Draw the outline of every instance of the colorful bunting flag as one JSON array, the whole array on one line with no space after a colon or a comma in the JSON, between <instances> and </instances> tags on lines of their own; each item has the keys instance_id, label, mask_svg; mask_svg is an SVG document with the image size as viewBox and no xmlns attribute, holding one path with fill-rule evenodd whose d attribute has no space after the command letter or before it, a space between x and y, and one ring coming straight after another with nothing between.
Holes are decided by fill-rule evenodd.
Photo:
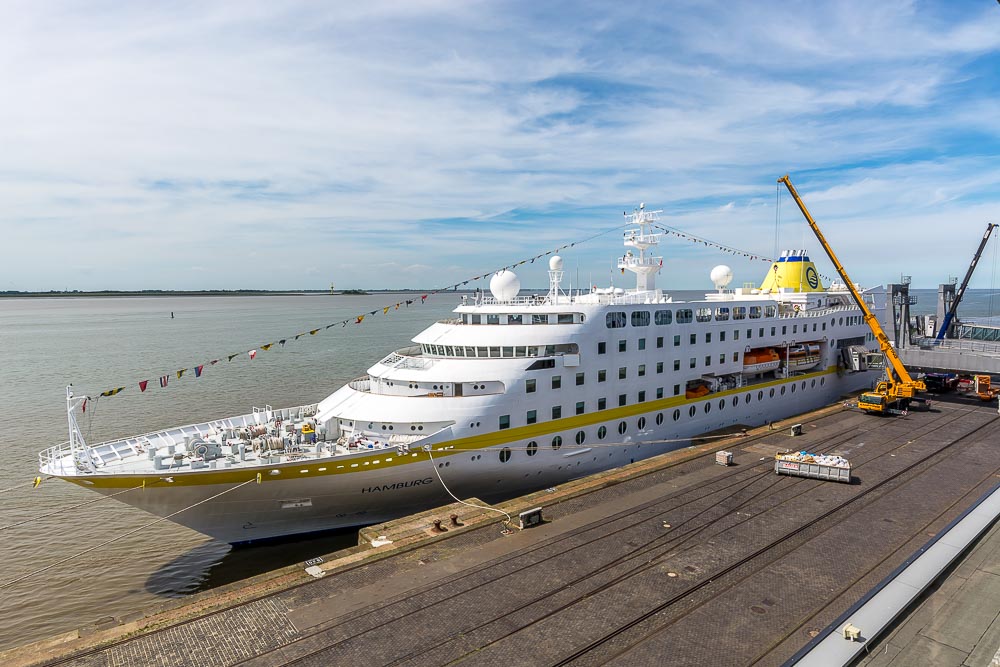
<instances>
[{"instance_id":1,"label":"colorful bunting flag","mask_svg":"<svg viewBox=\"0 0 1000 667\"><path fill-rule=\"evenodd\" d=\"M82 403L82 412L85 413L88 400L88 399L89 398L85 397Z\"/></svg>"},{"instance_id":2,"label":"colorful bunting flag","mask_svg":"<svg viewBox=\"0 0 1000 667\"><path fill-rule=\"evenodd\" d=\"M101 397L108 397L113 396L119 393L125 389L125 387L119 387L105 391L100 394Z\"/></svg>"},{"instance_id":3,"label":"colorful bunting flag","mask_svg":"<svg viewBox=\"0 0 1000 667\"><path fill-rule=\"evenodd\" d=\"M178 379L181 379L183 375L188 369L181 369L175 372Z\"/></svg>"},{"instance_id":4,"label":"colorful bunting flag","mask_svg":"<svg viewBox=\"0 0 1000 667\"><path fill-rule=\"evenodd\" d=\"M365 316L366 315L358 315L356 319L356 324L360 324L363 320Z\"/></svg>"},{"instance_id":5,"label":"colorful bunting flag","mask_svg":"<svg viewBox=\"0 0 1000 667\"><path fill-rule=\"evenodd\" d=\"M286 339L280 339L279 342L280 346L284 347L286 342Z\"/></svg>"},{"instance_id":6,"label":"colorful bunting flag","mask_svg":"<svg viewBox=\"0 0 1000 667\"><path fill-rule=\"evenodd\" d=\"M391 306L387 306L383 308L383 315L387 314Z\"/></svg>"},{"instance_id":7,"label":"colorful bunting flag","mask_svg":"<svg viewBox=\"0 0 1000 667\"><path fill-rule=\"evenodd\" d=\"M160 377L160 384L161 388L164 388L168 386L169 377L168 375L164 375Z\"/></svg>"},{"instance_id":8,"label":"colorful bunting flag","mask_svg":"<svg viewBox=\"0 0 1000 667\"><path fill-rule=\"evenodd\" d=\"M309 333L310 335L314 335L320 330L318 329L312 329L314 330L310 330Z\"/></svg>"},{"instance_id":9,"label":"colorful bunting flag","mask_svg":"<svg viewBox=\"0 0 1000 667\"><path fill-rule=\"evenodd\" d=\"M145 392L146 388L147 388L148 380L144 380L137 383L139 384L140 392Z\"/></svg>"},{"instance_id":10,"label":"colorful bunting flag","mask_svg":"<svg viewBox=\"0 0 1000 667\"><path fill-rule=\"evenodd\" d=\"M273 345L273 343L268 343L270 344L262 345L261 348L262 349L265 351L269 350Z\"/></svg>"},{"instance_id":11,"label":"colorful bunting flag","mask_svg":"<svg viewBox=\"0 0 1000 667\"><path fill-rule=\"evenodd\" d=\"M250 350L248 353L249 357L251 360L255 359L257 352L256 348L255 350Z\"/></svg>"},{"instance_id":12,"label":"colorful bunting flag","mask_svg":"<svg viewBox=\"0 0 1000 667\"><path fill-rule=\"evenodd\" d=\"M210 363L211 365L215 365L217 364L219 360L217 358L216 360L212 360Z\"/></svg>"},{"instance_id":13,"label":"colorful bunting flag","mask_svg":"<svg viewBox=\"0 0 1000 667\"><path fill-rule=\"evenodd\" d=\"M228 355L228 361L231 362L235 357L239 356L239 353L235 353L235 354Z\"/></svg>"},{"instance_id":14,"label":"colorful bunting flag","mask_svg":"<svg viewBox=\"0 0 1000 667\"><path fill-rule=\"evenodd\" d=\"M195 367L195 373L196 377L200 377L202 373L204 366L205 365L199 365Z\"/></svg>"}]
</instances>

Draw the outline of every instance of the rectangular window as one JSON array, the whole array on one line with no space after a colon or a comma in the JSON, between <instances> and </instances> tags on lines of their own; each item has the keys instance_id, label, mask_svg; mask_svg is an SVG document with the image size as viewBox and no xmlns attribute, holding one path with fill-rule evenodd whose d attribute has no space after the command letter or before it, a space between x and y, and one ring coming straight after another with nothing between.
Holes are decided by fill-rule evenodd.
<instances>
[{"instance_id":1,"label":"rectangular window","mask_svg":"<svg viewBox=\"0 0 1000 667\"><path fill-rule=\"evenodd\" d=\"M479 314L473 314L472 317L472 324L476 325L481 324L481 315Z\"/></svg>"},{"instance_id":2,"label":"rectangular window","mask_svg":"<svg viewBox=\"0 0 1000 667\"><path fill-rule=\"evenodd\" d=\"M627 372L626 367L620 367L619 369L618 376L620 380L624 380L627 376Z\"/></svg>"},{"instance_id":3,"label":"rectangular window","mask_svg":"<svg viewBox=\"0 0 1000 667\"><path fill-rule=\"evenodd\" d=\"M797 325L793 325L793 334L796 333L797 333Z\"/></svg>"},{"instance_id":4,"label":"rectangular window","mask_svg":"<svg viewBox=\"0 0 1000 667\"><path fill-rule=\"evenodd\" d=\"M673 361L673 370L675 371L679 371L680 369L680 361L679 359Z\"/></svg>"},{"instance_id":5,"label":"rectangular window","mask_svg":"<svg viewBox=\"0 0 1000 667\"><path fill-rule=\"evenodd\" d=\"M526 424L535 424L537 420L537 410L528 410L526 416Z\"/></svg>"},{"instance_id":6,"label":"rectangular window","mask_svg":"<svg viewBox=\"0 0 1000 667\"><path fill-rule=\"evenodd\" d=\"M522 324L522 314L510 314L508 317L508 323L514 325L514 324L518 325Z\"/></svg>"},{"instance_id":7,"label":"rectangular window","mask_svg":"<svg viewBox=\"0 0 1000 667\"><path fill-rule=\"evenodd\" d=\"M557 314L557 324L569 324L573 323L573 314Z\"/></svg>"},{"instance_id":8,"label":"rectangular window","mask_svg":"<svg viewBox=\"0 0 1000 667\"><path fill-rule=\"evenodd\" d=\"M510 358L514 356L514 351L512 346L503 346L502 349L502 354L504 358Z\"/></svg>"},{"instance_id":9,"label":"rectangular window","mask_svg":"<svg viewBox=\"0 0 1000 667\"><path fill-rule=\"evenodd\" d=\"M711 343L712 337L712 336L711 332L706 332L705 337L705 342L707 343Z\"/></svg>"},{"instance_id":10,"label":"rectangular window","mask_svg":"<svg viewBox=\"0 0 1000 667\"><path fill-rule=\"evenodd\" d=\"M644 364L638 366L638 376L640 377L644 377L646 368Z\"/></svg>"},{"instance_id":11,"label":"rectangular window","mask_svg":"<svg viewBox=\"0 0 1000 667\"><path fill-rule=\"evenodd\" d=\"M676 383L673 387L673 395L676 396L680 394L680 385Z\"/></svg>"},{"instance_id":12,"label":"rectangular window","mask_svg":"<svg viewBox=\"0 0 1000 667\"><path fill-rule=\"evenodd\" d=\"M764 329L763 327L759 329L759 337L764 337ZM771 333L773 336L774 332L773 327Z\"/></svg>"},{"instance_id":13,"label":"rectangular window","mask_svg":"<svg viewBox=\"0 0 1000 667\"><path fill-rule=\"evenodd\" d=\"M656 367L656 373L659 374L663 373L664 366L663 362L657 362Z\"/></svg>"},{"instance_id":14,"label":"rectangular window","mask_svg":"<svg viewBox=\"0 0 1000 667\"><path fill-rule=\"evenodd\" d=\"M724 331L720 331L720 342L724 342L726 339L726 331L722 330ZM738 337L738 330L736 333Z\"/></svg>"},{"instance_id":15,"label":"rectangular window","mask_svg":"<svg viewBox=\"0 0 1000 667\"><path fill-rule=\"evenodd\" d=\"M719 363L721 364L725 364L725 360L726 356L725 353L720 353L719 359Z\"/></svg>"},{"instance_id":16,"label":"rectangular window","mask_svg":"<svg viewBox=\"0 0 1000 667\"><path fill-rule=\"evenodd\" d=\"M689 367L692 369L696 368L696 359L697 358L694 357L690 358Z\"/></svg>"},{"instance_id":17,"label":"rectangular window","mask_svg":"<svg viewBox=\"0 0 1000 667\"><path fill-rule=\"evenodd\" d=\"M585 381L585 374L582 372L580 372L576 374L576 385L579 386L584 385Z\"/></svg>"},{"instance_id":18,"label":"rectangular window","mask_svg":"<svg viewBox=\"0 0 1000 667\"><path fill-rule=\"evenodd\" d=\"M627 341L625 340L620 340L618 346L618 351L621 352L625 352L627 348Z\"/></svg>"},{"instance_id":19,"label":"rectangular window","mask_svg":"<svg viewBox=\"0 0 1000 667\"><path fill-rule=\"evenodd\" d=\"M691 345L696 345L697 343L697 337L695 333L691 333L690 336L689 341Z\"/></svg>"},{"instance_id":20,"label":"rectangular window","mask_svg":"<svg viewBox=\"0 0 1000 667\"><path fill-rule=\"evenodd\" d=\"M747 340L752 339L752 329L747 329L746 332L746 338L749 339Z\"/></svg>"},{"instance_id":21,"label":"rectangular window","mask_svg":"<svg viewBox=\"0 0 1000 667\"><path fill-rule=\"evenodd\" d=\"M606 398L599 398L598 401L598 410L605 410L606 408Z\"/></svg>"},{"instance_id":22,"label":"rectangular window","mask_svg":"<svg viewBox=\"0 0 1000 667\"><path fill-rule=\"evenodd\" d=\"M598 370L598 382L605 382L606 380L606 370L601 369L603 370Z\"/></svg>"},{"instance_id":23,"label":"rectangular window","mask_svg":"<svg viewBox=\"0 0 1000 667\"><path fill-rule=\"evenodd\" d=\"M487 324L499 324L499 314L487 314Z\"/></svg>"},{"instance_id":24,"label":"rectangular window","mask_svg":"<svg viewBox=\"0 0 1000 667\"><path fill-rule=\"evenodd\" d=\"M681 338L680 335L674 335L673 340L673 344L676 348L676 346L680 346L681 342Z\"/></svg>"},{"instance_id":25,"label":"rectangular window","mask_svg":"<svg viewBox=\"0 0 1000 667\"><path fill-rule=\"evenodd\" d=\"M552 376L551 381L551 389L557 389L561 388L561 376Z\"/></svg>"},{"instance_id":26,"label":"rectangular window","mask_svg":"<svg viewBox=\"0 0 1000 667\"><path fill-rule=\"evenodd\" d=\"M646 326L650 325L650 315L649 311L635 311L631 313L631 323L633 327Z\"/></svg>"},{"instance_id":27,"label":"rectangular window","mask_svg":"<svg viewBox=\"0 0 1000 667\"><path fill-rule=\"evenodd\" d=\"M638 341L638 349L640 350L644 350L645 348L645 338L640 338Z\"/></svg>"},{"instance_id":28,"label":"rectangular window","mask_svg":"<svg viewBox=\"0 0 1000 667\"><path fill-rule=\"evenodd\" d=\"M627 320L625 312L610 312L606 314L606 324L607 328L625 328Z\"/></svg>"},{"instance_id":29,"label":"rectangular window","mask_svg":"<svg viewBox=\"0 0 1000 667\"><path fill-rule=\"evenodd\" d=\"M627 403L627 395L625 394L621 394L620 393L618 402L619 406L625 406Z\"/></svg>"},{"instance_id":30,"label":"rectangular window","mask_svg":"<svg viewBox=\"0 0 1000 667\"><path fill-rule=\"evenodd\" d=\"M543 325L548 324L548 315L544 314L533 314L531 318L532 325Z\"/></svg>"},{"instance_id":31,"label":"rectangular window","mask_svg":"<svg viewBox=\"0 0 1000 667\"><path fill-rule=\"evenodd\" d=\"M658 399L662 399L664 394L664 391L662 387L658 388L657 389L656 394L656 398Z\"/></svg>"},{"instance_id":32,"label":"rectangular window","mask_svg":"<svg viewBox=\"0 0 1000 667\"><path fill-rule=\"evenodd\" d=\"M659 348L663 348L664 344L664 339L661 335L661 337L657 337L656 342L656 347Z\"/></svg>"},{"instance_id":33,"label":"rectangular window","mask_svg":"<svg viewBox=\"0 0 1000 667\"><path fill-rule=\"evenodd\" d=\"M553 406L551 412L553 421L561 418L561 406Z\"/></svg>"},{"instance_id":34,"label":"rectangular window","mask_svg":"<svg viewBox=\"0 0 1000 667\"><path fill-rule=\"evenodd\" d=\"M638 394L638 403L645 402L646 398L646 392L644 391L639 391Z\"/></svg>"},{"instance_id":35,"label":"rectangular window","mask_svg":"<svg viewBox=\"0 0 1000 667\"><path fill-rule=\"evenodd\" d=\"M501 415L499 418L499 429L506 429L510 427L510 415Z\"/></svg>"},{"instance_id":36,"label":"rectangular window","mask_svg":"<svg viewBox=\"0 0 1000 667\"><path fill-rule=\"evenodd\" d=\"M526 393L534 393L536 390L536 379L527 379L525 382L525 387Z\"/></svg>"},{"instance_id":37,"label":"rectangular window","mask_svg":"<svg viewBox=\"0 0 1000 667\"><path fill-rule=\"evenodd\" d=\"M710 355L706 355L705 360L705 366L710 366L711 364L711 357Z\"/></svg>"},{"instance_id":38,"label":"rectangular window","mask_svg":"<svg viewBox=\"0 0 1000 667\"><path fill-rule=\"evenodd\" d=\"M737 352L733 352L733 362L735 363L739 361L739 353Z\"/></svg>"},{"instance_id":39,"label":"rectangular window","mask_svg":"<svg viewBox=\"0 0 1000 667\"><path fill-rule=\"evenodd\" d=\"M584 402L581 401L576 403L576 414L579 415L583 414L585 410L585 406Z\"/></svg>"},{"instance_id":40,"label":"rectangular window","mask_svg":"<svg viewBox=\"0 0 1000 667\"><path fill-rule=\"evenodd\" d=\"M783 325L782 328L782 335L786 335L787 333L787 326Z\"/></svg>"},{"instance_id":41,"label":"rectangular window","mask_svg":"<svg viewBox=\"0 0 1000 667\"><path fill-rule=\"evenodd\" d=\"M776 331L776 327L771 327L770 330L770 335L773 336L774 336Z\"/></svg>"},{"instance_id":42,"label":"rectangular window","mask_svg":"<svg viewBox=\"0 0 1000 667\"><path fill-rule=\"evenodd\" d=\"M676 317L675 321L679 324L691 323L693 318L693 314L692 310L688 309L681 309L676 312Z\"/></svg>"},{"instance_id":43,"label":"rectangular window","mask_svg":"<svg viewBox=\"0 0 1000 667\"><path fill-rule=\"evenodd\" d=\"M654 316L654 320L656 325L667 325L671 324L672 320L672 312L669 310L656 310Z\"/></svg>"},{"instance_id":44,"label":"rectangular window","mask_svg":"<svg viewBox=\"0 0 1000 667\"><path fill-rule=\"evenodd\" d=\"M598 343L598 354L605 354L606 352L606 342L602 341Z\"/></svg>"}]
</instances>

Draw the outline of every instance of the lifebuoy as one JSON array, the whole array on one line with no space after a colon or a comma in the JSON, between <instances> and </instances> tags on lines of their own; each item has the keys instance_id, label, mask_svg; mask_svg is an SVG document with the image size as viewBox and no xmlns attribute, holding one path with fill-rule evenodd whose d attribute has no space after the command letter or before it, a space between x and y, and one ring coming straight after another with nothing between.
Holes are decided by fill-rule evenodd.
<instances>
[{"instance_id":1,"label":"lifebuoy","mask_svg":"<svg viewBox=\"0 0 1000 667\"><path fill-rule=\"evenodd\" d=\"M793 306L793 310L796 312L800 311L800 305L796 304L794 305Z\"/></svg>"}]
</instances>

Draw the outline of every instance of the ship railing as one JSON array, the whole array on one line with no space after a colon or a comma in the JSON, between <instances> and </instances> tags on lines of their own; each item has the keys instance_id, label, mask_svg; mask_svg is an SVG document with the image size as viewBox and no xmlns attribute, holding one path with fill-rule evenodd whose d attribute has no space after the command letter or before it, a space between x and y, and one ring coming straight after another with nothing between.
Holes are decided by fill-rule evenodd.
<instances>
[{"instance_id":1,"label":"ship railing","mask_svg":"<svg viewBox=\"0 0 1000 667\"><path fill-rule=\"evenodd\" d=\"M499 300L492 296L481 294L474 304L483 306L498 305L509 306L513 305L518 306L529 306L542 305L548 302L547 295L538 294L538 295L517 296L507 300Z\"/></svg>"},{"instance_id":2,"label":"ship railing","mask_svg":"<svg viewBox=\"0 0 1000 667\"><path fill-rule=\"evenodd\" d=\"M947 339L939 340L927 338L922 338L917 341L917 345L921 348L926 349L932 348L956 350L975 352L981 352L996 355L1000 355L1000 343L990 341L970 339Z\"/></svg>"},{"instance_id":3,"label":"ship railing","mask_svg":"<svg viewBox=\"0 0 1000 667\"><path fill-rule=\"evenodd\" d=\"M352 380L347 383L354 390L361 392L369 393L371 386L371 377L366 375Z\"/></svg>"},{"instance_id":4,"label":"ship railing","mask_svg":"<svg viewBox=\"0 0 1000 667\"><path fill-rule=\"evenodd\" d=\"M396 351L391 353L379 362L382 365L392 368L423 370L429 368L435 363L434 359L418 356L413 356L399 353L402 351ZM407 348L407 350L419 350L418 346L417 348Z\"/></svg>"},{"instance_id":5,"label":"ship railing","mask_svg":"<svg viewBox=\"0 0 1000 667\"><path fill-rule=\"evenodd\" d=\"M190 424L85 446L90 459L98 468L145 452L150 448L182 445L187 437L205 437L213 431L239 428L263 423L264 411L214 420L197 424ZM49 448L39 453L39 466L51 473L58 470L58 474L77 474L85 472L94 472L82 450L74 450L70 443L66 442ZM271 409L270 418L285 421L295 421L314 416L318 409L318 402L289 408Z\"/></svg>"}]
</instances>

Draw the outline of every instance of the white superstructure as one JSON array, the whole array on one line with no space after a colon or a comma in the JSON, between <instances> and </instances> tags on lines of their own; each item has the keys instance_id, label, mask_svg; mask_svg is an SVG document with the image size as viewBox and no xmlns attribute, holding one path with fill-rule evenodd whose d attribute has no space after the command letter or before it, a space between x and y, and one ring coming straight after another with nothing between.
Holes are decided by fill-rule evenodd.
<instances>
[{"instance_id":1,"label":"white superstructure","mask_svg":"<svg viewBox=\"0 0 1000 667\"><path fill-rule=\"evenodd\" d=\"M278 410L267 407L239 416L93 445L85 444L73 417L77 399L67 396L71 441L41 452L40 470L106 494L141 486L116 498L163 517L212 497L170 519L227 542L242 542L381 521L449 500L437 474L457 496L490 499L543 487L636 461L681 446L677 440L736 425L759 425L835 401L844 393L870 386L873 375L864 370L865 352L876 348L847 289L824 289L805 251L786 251L771 267L761 287L728 288L733 273L724 265L711 270L716 289L699 301L677 302L654 285L663 258L651 255L660 238L650 230L656 214L641 207L630 216L619 267L637 274L637 289L606 288L567 294L562 287L562 258L550 258L550 287L546 295L521 295L519 278L508 270L492 276L491 295L464 296L452 320L435 323L412 339L414 346L393 352L318 404ZM877 315L886 308L883 290L865 292Z\"/></svg>"}]
</instances>

